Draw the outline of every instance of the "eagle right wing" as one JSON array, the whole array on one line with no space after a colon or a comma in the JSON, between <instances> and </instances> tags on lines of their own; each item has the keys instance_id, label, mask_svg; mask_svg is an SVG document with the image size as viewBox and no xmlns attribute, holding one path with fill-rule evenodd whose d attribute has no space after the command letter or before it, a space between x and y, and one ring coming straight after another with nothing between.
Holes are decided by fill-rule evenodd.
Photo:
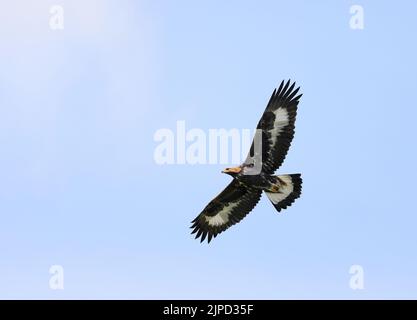
<instances>
[{"instance_id":1,"label":"eagle right wing","mask_svg":"<svg viewBox=\"0 0 417 320\"><path fill-rule=\"evenodd\" d=\"M302 94L298 95L299 87L294 90L295 84L290 85L290 79L284 84L283 80L278 89L274 91L262 116L258 124L254 139L248 156L244 164L254 164L258 172L262 171L267 174L273 174L278 167L280 167L284 160L294 135L295 122L297 111L297 105Z\"/></svg>"},{"instance_id":2,"label":"eagle right wing","mask_svg":"<svg viewBox=\"0 0 417 320\"><path fill-rule=\"evenodd\" d=\"M191 228L193 228L192 234L197 233L196 238L201 237L201 243L208 235L208 242L209 242L220 233L242 220L257 204L261 196L261 191L256 189L246 187L234 179L218 196L214 198L192 222Z\"/></svg>"}]
</instances>

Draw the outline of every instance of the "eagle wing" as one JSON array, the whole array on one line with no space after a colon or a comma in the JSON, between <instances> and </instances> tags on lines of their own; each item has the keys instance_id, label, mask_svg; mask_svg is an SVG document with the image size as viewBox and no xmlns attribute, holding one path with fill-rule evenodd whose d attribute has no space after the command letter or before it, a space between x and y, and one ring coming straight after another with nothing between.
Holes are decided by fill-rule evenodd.
<instances>
[{"instance_id":1,"label":"eagle wing","mask_svg":"<svg viewBox=\"0 0 417 320\"><path fill-rule=\"evenodd\" d=\"M257 204L261 196L261 191L243 185L234 179L218 196L214 198L192 222L191 228L193 228L192 234L197 233L196 238L201 237L201 243L208 235L208 242L209 242L220 233L242 220Z\"/></svg>"},{"instance_id":2,"label":"eagle wing","mask_svg":"<svg viewBox=\"0 0 417 320\"><path fill-rule=\"evenodd\" d=\"M254 164L257 169L267 174L273 174L281 165L285 158L294 135L295 122L298 102L302 94L298 95L299 87L294 90L295 82L290 86L290 79L284 84L283 80L278 89L275 89L259 122L257 128L251 147L249 154L244 163L247 164Z\"/></svg>"}]
</instances>

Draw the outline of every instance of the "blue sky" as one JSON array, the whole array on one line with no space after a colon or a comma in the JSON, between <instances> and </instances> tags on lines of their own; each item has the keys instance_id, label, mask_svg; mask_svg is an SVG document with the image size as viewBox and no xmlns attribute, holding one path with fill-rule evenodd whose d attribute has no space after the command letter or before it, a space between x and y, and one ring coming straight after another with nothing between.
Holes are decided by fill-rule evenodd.
<instances>
[{"instance_id":1,"label":"blue sky","mask_svg":"<svg viewBox=\"0 0 417 320\"><path fill-rule=\"evenodd\" d=\"M174 1L83 1L5 0L0 3L0 125L0 298L125 298L200 299L243 298L266 299L308 298L359 299L382 298L417 298L416 211L414 200L417 154L415 150L417 48L414 41L416 3L407 0L397 4L368 1ZM225 165L156 165L154 133L161 128L175 129L176 121L184 120L188 128L254 128L274 87L287 77L297 81L304 95L300 103L295 139L280 173L303 173L303 196L279 216L265 197L247 218L207 245L196 241L189 235L190 222L231 179L219 172ZM349 9L354 3L364 6L364 30L351 30ZM50 265L61 265L64 269L64 290L49 289ZM65 29L52 31L49 26L51 5L64 7ZM349 267L360 264L364 271L364 290L351 290Z\"/></svg>"}]
</instances>

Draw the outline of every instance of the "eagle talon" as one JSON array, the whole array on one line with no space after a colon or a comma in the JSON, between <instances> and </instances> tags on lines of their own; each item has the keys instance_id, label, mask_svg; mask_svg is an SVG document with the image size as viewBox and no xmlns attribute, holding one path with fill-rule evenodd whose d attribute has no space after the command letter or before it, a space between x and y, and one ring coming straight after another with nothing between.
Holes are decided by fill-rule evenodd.
<instances>
[{"instance_id":1,"label":"eagle talon","mask_svg":"<svg viewBox=\"0 0 417 320\"><path fill-rule=\"evenodd\" d=\"M271 191L277 193L275 192L279 192L280 188L279 186L275 185L274 184L271 188Z\"/></svg>"}]
</instances>

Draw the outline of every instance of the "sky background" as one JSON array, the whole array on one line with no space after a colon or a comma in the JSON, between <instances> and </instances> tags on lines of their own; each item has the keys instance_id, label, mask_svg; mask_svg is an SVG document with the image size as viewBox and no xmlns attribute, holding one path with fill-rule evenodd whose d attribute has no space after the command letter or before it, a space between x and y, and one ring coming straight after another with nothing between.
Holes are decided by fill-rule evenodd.
<instances>
[{"instance_id":1,"label":"sky background","mask_svg":"<svg viewBox=\"0 0 417 320\"><path fill-rule=\"evenodd\" d=\"M0 298L55 299L154 299L293 299L325 299L417 298L417 208L415 204L417 113L417 47L415 43L417 2L411 1L390 2L374 1L220 1L0 0ZM187 129L234 128L254 128L273 90L282 79L295 79L304 94L299 105L295 139L280 173L303 173L303 196L279 216L265 197L249 216L210 243L201 244L190 235L190 222L231 179L219 172L225 165L159 165L154 162L155 132L163 127L175 130L177 121L184 119ZM355 3L364 6L364 30L351 30L349 8ZM61 265L64 269L64 290L50 290L50 265ZM352 290L349 285L351 265L362 265L364 272L364 290ZM64 9L64 30L50 30L50 6L61 5Z\"/></svg>"}]
</instances>

